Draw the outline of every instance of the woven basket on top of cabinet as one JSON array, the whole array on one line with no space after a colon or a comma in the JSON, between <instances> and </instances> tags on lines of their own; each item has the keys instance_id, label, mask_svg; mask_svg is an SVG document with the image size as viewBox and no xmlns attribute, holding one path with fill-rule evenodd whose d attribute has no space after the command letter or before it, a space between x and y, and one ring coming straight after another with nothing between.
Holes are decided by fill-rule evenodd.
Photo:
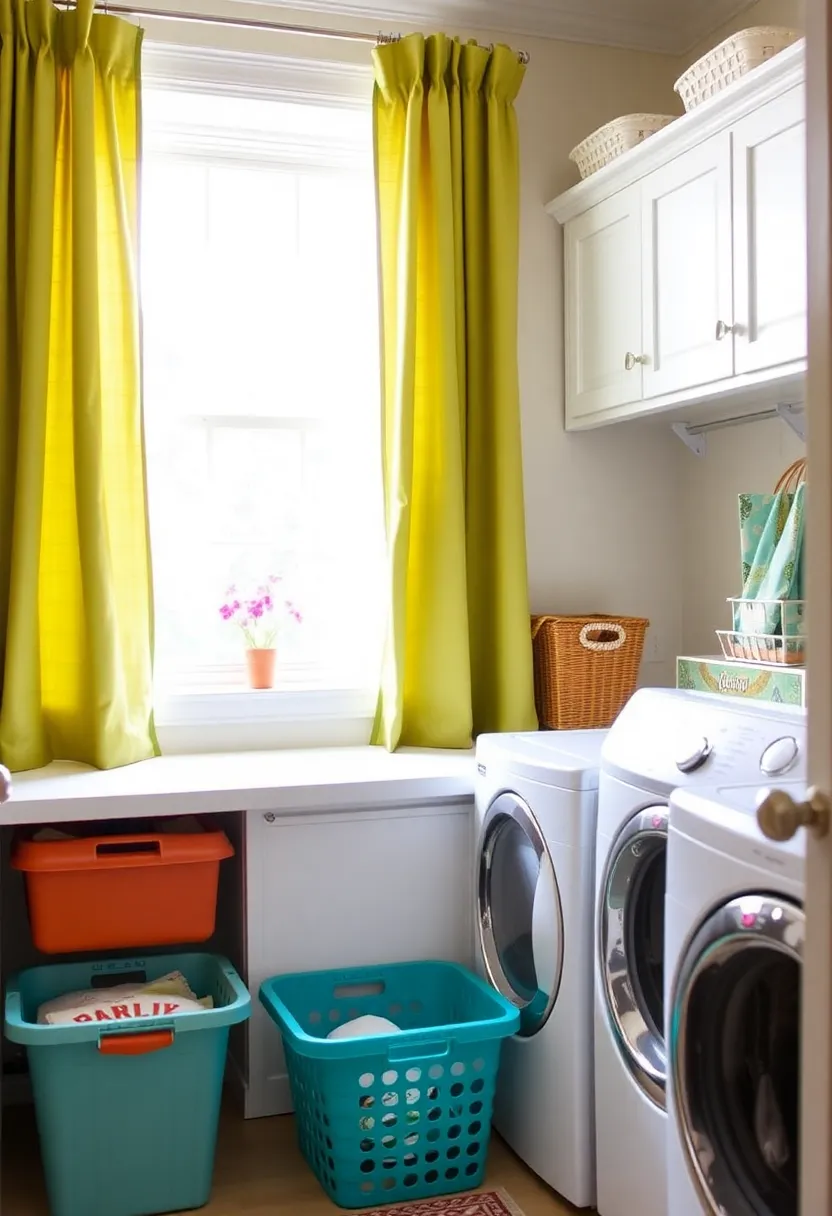
<instances>
[{"instance_id":1,"label":"woven basket on top of cabinet","mask_svg":"<svg viewBox=\"0 0 832 1216\"><path fill-rule=\"evenodd\" d=\"M648 619L596 614L591 615L539 615L531 618L536 706L541 727L556 729L588 729L609 727L636 688Z\"/></svg>"}]
</instances>

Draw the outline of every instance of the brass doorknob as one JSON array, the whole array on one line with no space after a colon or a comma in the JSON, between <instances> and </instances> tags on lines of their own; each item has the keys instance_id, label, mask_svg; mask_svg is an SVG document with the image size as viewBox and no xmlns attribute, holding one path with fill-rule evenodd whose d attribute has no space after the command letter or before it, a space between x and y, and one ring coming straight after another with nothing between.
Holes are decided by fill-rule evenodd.
<instances>
[{"instance_id":1,"label":"brass doorknob","mask_svg":"<svg viewBox=\"0 0 832 1216\"><path fill-rule=\"evenodd\" d=\"M829 830L831 803L828 795L812 787L805 802L795 802L787 792L772 789L757 809L757 820L762 833L771 841L784 842L793 838L800 827L809 828L818 837L825 837Z\"/></svg>"}]
</instances>

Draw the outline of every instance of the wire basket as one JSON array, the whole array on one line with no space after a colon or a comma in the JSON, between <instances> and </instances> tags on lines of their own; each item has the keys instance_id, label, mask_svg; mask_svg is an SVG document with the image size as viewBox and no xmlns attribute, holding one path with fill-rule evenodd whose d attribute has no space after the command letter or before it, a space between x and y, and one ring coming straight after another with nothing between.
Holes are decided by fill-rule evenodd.
<instances>
[{"instance_id":1,"label":"wire basket","mask_svg":"<svg viewBox=\"0 0 832 1216\"><path fill-rule=\"evenodd\" d=\"M804 619L805 603L803 599L793 600L744 599L740 597L730 597L727 602L732 605L733 630L716 630L723 654L726 658L767 664L790 665L804 665L806 640Z\"/></svg>"},{"instance_id":2,"label":"wire basket","mask_svg":"<svg viewBox=\"0 0 832 1216\"><path fill-rule=\"evenodd\" d=\"M732 606L732 619L734 628L737 632L752 634L775 634L791 637L805 638L805 599L786 600L750 599L739 597L731 597L728 601Z\"/></svg>"},{"instance_id":3,"label":"wire basket","mask_svg":"<svg viewBox=\"0 0 832 1216\"><path fill-rule=\"evenodd\" d=\"M766 664L791 665L803 665L805 661L805 638L800 636L786 636L775 634L752 634L729 630L716 630L723 654L726 658Z\"/></svg>"},{"instance_id":4,"label":"wire basket","mask_svg":"<svg viewBox=\"0 0 832 1216\"><path fill-rule=\"evenodd\" d=\"M588 136L569 153L569 157L577 166L583 180L673 121L675 116L651 114L633 114L617 118L606 124Z\"/></svg>"},{"instance_id":5,"label":"wire basket","mask_svg":"<svg viewBox=\"0 0 832 1216\"><path fill-rule=\"evenodd\" d=\"M560 730L605 728L611 725L636 688L648 619L596 614L592 615L533 616L531 623L533 644L536 709L541 727Z\"/></svg>"},{"instance_id":6,"label":"wire basket","mask_svg":"<svg viewBox=\"0 0 832 1216\"><path fill-rule=\"evenodd\" d=\"M761 26L740 31L726 39L698 60L676 81L674 88L681 98L687 112L785 49L800 37L799 31L785 27Z\"/></svg>"}]
</instances>

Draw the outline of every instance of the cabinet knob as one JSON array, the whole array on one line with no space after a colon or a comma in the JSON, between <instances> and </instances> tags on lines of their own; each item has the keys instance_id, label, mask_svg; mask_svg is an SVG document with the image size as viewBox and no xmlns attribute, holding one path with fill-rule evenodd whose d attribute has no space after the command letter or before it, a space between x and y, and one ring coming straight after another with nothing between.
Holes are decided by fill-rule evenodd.
<instances>
[{"instance_id":1,"label":"cabinet knob","mask_svg":"<svg viewBox=\"0 0 832 1216\"><path fill-rule=\"evenodd\" d=\"M806 802L795 802L787 792L772 789L757 809L757 822L764 836L772 841L783 842L792 839L800 827L807 827L819 838L828 834L830 819L830 800L827 795L813 788L809 792Z\"/></svg>"},{"instance_id":2,"label":"cabinet knob","mask_svg":"<svg viewBox=\"0 0 832 1216\"><path fill-rule=\"evenodd\" d=\"M648 360L646 355L636 355L631 352L627 352L625 356L624 366L627 371L631 370L638 364L646 364Z\"/></svg>"},{"instance_id":3,"label":"cabinet knob","mask_svg":"<svg viewBox=\"0 0 832 1216\"><path fill-rule=\"evenodd\" d=\"M719 319L716 324L715 337L717 341L723 340L726 336L734 331L734 326L726 323Z\"/></svg>"}]
</instances>

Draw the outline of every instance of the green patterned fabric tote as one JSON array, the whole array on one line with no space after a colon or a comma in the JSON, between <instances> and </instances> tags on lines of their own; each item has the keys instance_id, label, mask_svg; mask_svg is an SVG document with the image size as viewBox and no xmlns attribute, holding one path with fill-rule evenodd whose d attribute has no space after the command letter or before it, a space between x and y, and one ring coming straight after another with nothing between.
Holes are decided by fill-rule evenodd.
<instances>
[{"instance_id":1,"label":"green patterned fabric tote","mask_svg":"<svg viewBox=\"0 0 832 1216\"><path fill-rule=\"evenodd\" d=\"M739 513L742 567L742 599L757 603L735 604L734 629L745 633L764 634L796 633L802 628L800 612L789 613L784 621L778 604L759 601L803 600L803 562L805 503L805 460L798 460L784 473L772 494L739 494Z\"/></svg>"}]
</instances>

